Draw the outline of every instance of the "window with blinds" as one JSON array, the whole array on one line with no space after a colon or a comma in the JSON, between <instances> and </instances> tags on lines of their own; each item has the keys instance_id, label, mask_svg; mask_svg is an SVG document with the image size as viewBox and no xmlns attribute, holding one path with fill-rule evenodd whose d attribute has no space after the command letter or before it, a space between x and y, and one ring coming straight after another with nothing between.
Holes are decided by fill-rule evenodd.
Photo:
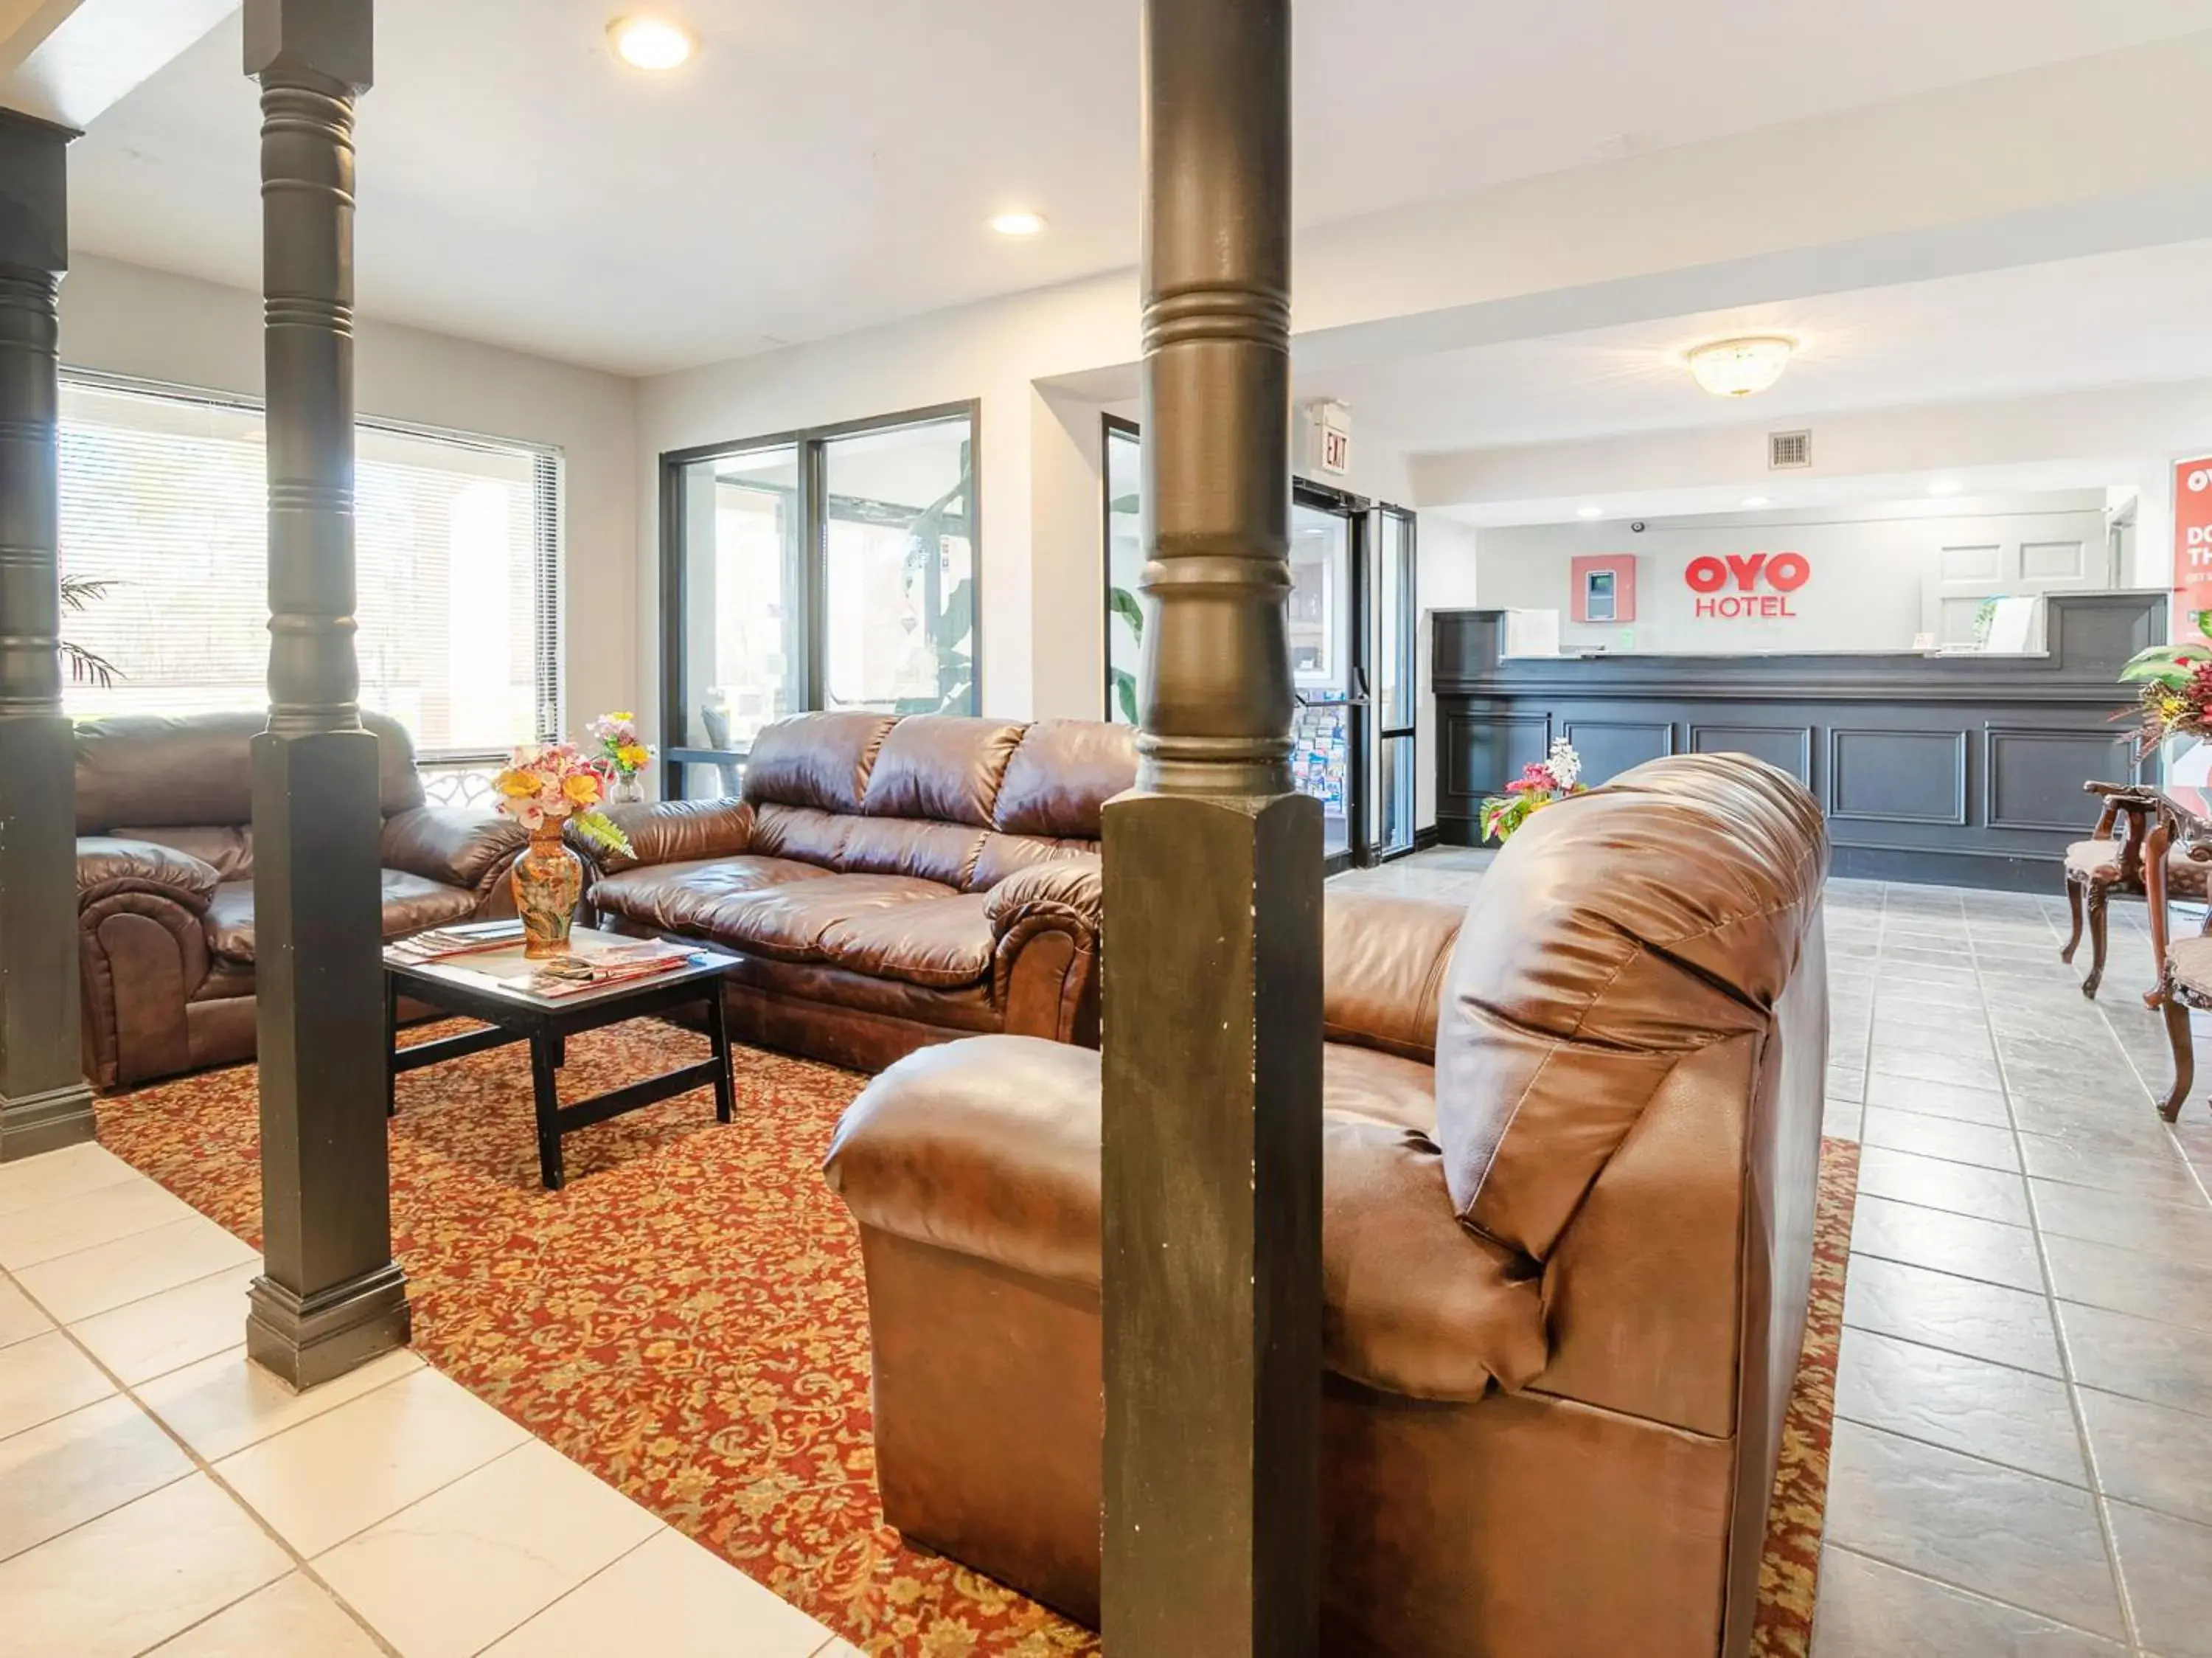
<instances>
[{"instance_id":1,"label":"window with blinds","mask_svg":"<svg viewBox=\"0 0 2212 1658\"><path fill-rule=\"evenodd\" d=\"M111 684L80 678L66 687L66 707L78 717L129 712L179 713L266 706L267 625L265 431L260 407L246 401L65 375L60 424L60 562L65 576L105 584L64 619L64 637L113 665ZM426 759L474 759L556 735L560 725L561 458L555 450L363 420L356 432L357 651L363 704L400 719Z\"/></svg>"}]
</instances>

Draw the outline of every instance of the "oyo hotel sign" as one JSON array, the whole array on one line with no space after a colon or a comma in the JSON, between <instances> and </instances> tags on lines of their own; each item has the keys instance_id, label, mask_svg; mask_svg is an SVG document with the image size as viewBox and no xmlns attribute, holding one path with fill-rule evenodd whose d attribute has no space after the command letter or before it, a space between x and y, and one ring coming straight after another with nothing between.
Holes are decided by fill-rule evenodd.
<instances>
[{"instance_id":1,"label":"oyo hotel sign","mask_svg":"<svg viewBox=\"0 0 2212 1658\"><path fill-rule=\"evenodd\" d=\"M1798 614L1791 607L1791 596L1803 588L1812 574L1808 559L1800 552L1756 552L1747 555L1700 556L1686 564L1684 581L1696 596L1693 614L1700 619L1790 619Z\"/></svg>"}]
</instances>

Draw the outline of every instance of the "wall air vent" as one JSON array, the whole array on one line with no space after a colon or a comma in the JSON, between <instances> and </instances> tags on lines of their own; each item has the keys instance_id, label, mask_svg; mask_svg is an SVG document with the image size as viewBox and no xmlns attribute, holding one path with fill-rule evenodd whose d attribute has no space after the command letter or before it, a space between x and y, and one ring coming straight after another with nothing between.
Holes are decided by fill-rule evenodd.
<instances>
[{"instance_id":1,"label":"wall air vent","mask_svg":"<svg viewBox=\"0 0 2212 1658\"><path fill-rule=\"evenodd\" d=\"M1769 470L1802 469L1812 466L1810 430L1769 433Z\"/></svg>"}]
</instances>

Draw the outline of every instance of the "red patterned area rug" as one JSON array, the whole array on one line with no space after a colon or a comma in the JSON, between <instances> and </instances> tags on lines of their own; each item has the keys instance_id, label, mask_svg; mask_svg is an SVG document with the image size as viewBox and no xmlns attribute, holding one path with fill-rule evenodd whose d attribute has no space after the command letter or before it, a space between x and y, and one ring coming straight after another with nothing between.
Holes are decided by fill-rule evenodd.
<instances>
[{"instance_id":1,"label":"red patterned area rug","mask_svg":"<svg viewBox=\"0 0 2212 1658\"><path fill-rule=\"evenodd\" d=\"M401 1077L392 1141L395 1245L410 1283L418 1352L498 1409L871 1653L927 1658L1043 1658L1097 1651L1095 1637L974 1572L905 1549L882 1521L874 1490L866 1299L856 1232L819 1171L835 1123L865 1079L817 1064L739 1048L735 1061L738 1122L721 1129L702 1092L570 1136L563 1192L539 1188L524 1061L516 1049L475 1056ZM1762 1582L1758 1652L1802 1655L1809 1637L1856 1148L1830 1142L1825 1150L1813 1320L1789 1419ZM257 1074L244 1065L101 1101L101 1135L109 1148L240 1236L258 1242ZM703 1039L655 1024L571 1039L562 1092L573 1098L704 1056Z\"/></svg>"}]
</instances>

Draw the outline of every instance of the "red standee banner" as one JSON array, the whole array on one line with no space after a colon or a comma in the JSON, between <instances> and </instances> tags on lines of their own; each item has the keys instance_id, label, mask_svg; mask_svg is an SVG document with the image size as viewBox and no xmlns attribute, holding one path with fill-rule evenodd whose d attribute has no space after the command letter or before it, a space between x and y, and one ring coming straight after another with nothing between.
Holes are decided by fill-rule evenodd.
<instances>
[{"instance_id":1,"label":"red standee banner","mask_svg":"<svg viewBox=\"0 0 2212 1658\"><path fill-rule=\"evenodd\" d=\"M2177 462L2174 480L2174 540L2172 641L2177 643L2203 638L2191 620L2197 612L2212 608L2212 456Z\"/></svg>"}]
</instances>

